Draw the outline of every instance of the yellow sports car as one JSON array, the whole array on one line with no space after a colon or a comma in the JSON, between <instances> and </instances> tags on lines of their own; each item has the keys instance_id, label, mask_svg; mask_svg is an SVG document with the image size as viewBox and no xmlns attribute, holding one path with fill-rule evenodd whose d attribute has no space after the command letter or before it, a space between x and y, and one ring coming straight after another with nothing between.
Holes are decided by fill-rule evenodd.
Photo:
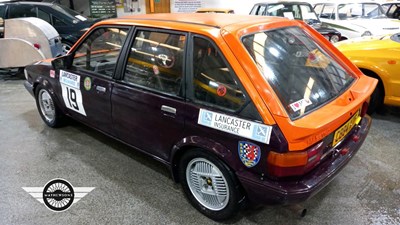
<instances>
[{"instance_id":1,"label":"yellow sports car","mask_svg":"<svg viewBox=\"0 0 400 225\"><path fill-rule=\"evenodd\" d=\"M341 42L335 43L335 46L357 66L365 75L373 77L379 80L379 82L371 98L368 112L372 113L383 104L396 106L400 106L400 33L397 34L381 36L366 37L346 40Z\"/></svg>"}]
</instances>

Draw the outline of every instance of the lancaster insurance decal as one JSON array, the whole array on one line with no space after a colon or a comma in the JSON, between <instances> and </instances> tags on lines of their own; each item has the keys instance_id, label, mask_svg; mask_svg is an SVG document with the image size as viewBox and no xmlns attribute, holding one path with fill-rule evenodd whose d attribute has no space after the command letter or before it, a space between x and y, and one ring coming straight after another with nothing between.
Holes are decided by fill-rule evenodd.
<instances>
[{"instance_id":1,"label":"lancaster insurance decal","mask_svg":"<svg viewBox=\"0 0 400 225\"><path fill-rule=\"evenodd\" d=\"M66 107L83 115L86 116L86 114L83 105L83 101L81 92L80 87L80 76L75 74L60 70L60 81L62 89L62 94L64 102L66 106Z\"/></svg>"},{"instance_id":2,"label":"lancaster insurance decal","mask_svg":"<svg viewBox=\"0 0 400 225\"><path fill-rule=\"evenodd\" d=\"M264 143L269 144L272 128L273 127L262 124L246 120L231 116L210 111L204 109L200 109L199 114L198 120L198 124L199 124L215 129L250 139L258 141Z\"/></svg>"}]
</instances>

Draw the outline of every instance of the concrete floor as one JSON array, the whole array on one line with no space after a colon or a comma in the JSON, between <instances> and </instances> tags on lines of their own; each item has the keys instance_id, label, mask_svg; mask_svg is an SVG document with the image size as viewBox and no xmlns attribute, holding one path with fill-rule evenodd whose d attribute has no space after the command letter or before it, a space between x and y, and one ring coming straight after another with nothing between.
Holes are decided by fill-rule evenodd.
<instances>
[{"instance_id":1,"label":"concrete floor","mask_svg":"<svg viewBox=\"0 0 400 225\"><path fill-rule=\"evenodd\" d=\"M6 80L7 76L0 75L0 224L217 224L196 211L186 200L179 185L174 184L167 169L161 164L142 154L87 127L75 122L61 129L51 129L43 123L37 111L34 100L24 88L22 80ZM235 218L225 223L230 224L396 224L400 224L400 108L389 108L385 115L374 115L372 127L366 141L356 156L333 182L311 199L302 204L309 212L302 218L285 207L279 206L267 206L256 209L243 211ZM50 211L27 193L20 187L42 187L50 180L56 178L64 178L77 187L97 187L67 211L59 213Z\"/></svg>"}]
</instances>

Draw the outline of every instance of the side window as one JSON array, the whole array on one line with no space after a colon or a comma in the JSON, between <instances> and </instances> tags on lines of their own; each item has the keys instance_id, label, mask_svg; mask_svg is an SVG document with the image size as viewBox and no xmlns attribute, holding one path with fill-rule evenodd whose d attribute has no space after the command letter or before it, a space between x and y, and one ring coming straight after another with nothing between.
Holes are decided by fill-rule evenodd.
<instances>
[{"instance_id":1,"label":"side window","mask_svg":"<svg viewBox=\"0 0 400 225\"><path fill-rule=\"evenodd\" d=\"M75 57L73 61L73 65L76 69L80 69L95 72L104 76L112 77L117 61L121 48L125 40L129 28L99 28L90 34L83 42L75 52Z\"/></svg>"},{"instance_id":2,"label":"side window","mask_svg":"<svg viewBox=\"0 0 400 225\"><path fill-rule=\"evenodd\" d=\"M325 6L320 16L320 18L323 18L330 19L334 20L336 16L335 15L335 6L333 5L325 5Z\"/></svg>"},{"instance_id":3,"label":"side window","mask_svg":"<svg viewBox=\"0 0 400 225\"><path fill-rule=\"evenodd\" d=\"M265 15L266 6L264 5L263 5L259 7L259 10L258 10L256 15Z\"/></svg>"},{"instance_id":4,"label":"side window","mask_svg":"<svg viewBox=\"0 0 400 225\"><path fill-rule=\"evenodd\" d=\"M263 5L255 5L252 10L251 9L250 15L264 15L265 8L267 8Z\"/></svg>"},{"instance_id":5,"label":"side window","mask_svg":"<svg viewBox=\"0 0 400 225\"><path fill-rule=\"evenodd\" d=\"M37 17L36 12L37 8L31 5L10 5L9 16L9 18L13 18L28 17Z\"/></svg>"},{"instance_id":6,"label":"side window","mask_svg":"<svg viewBox=\"0 0 400 225\"><path fill-rule=\"evenodd\" d=\"M294 16L294 19L299 20L303 20L301 13L300 6L298 5L293 5L292 8L292 12Z\"/></svg>"},{"instance_id":7,"label":"side window","mask_svg":"<svg viewBox=\"0 0 400 225\"><path fill-rule=\"evenodd\" d=\"M186 40L186 36L182 34L171 33L160 31L139 30L136 35L128 58L127 65L124 77L124 81L162 92L174 95L178 95L181 88L181 83L183 75L183 63L184 51Z\"/></svg>"},{"instance_id":8,"label":"side window","mask_svg":"<svg viewBox=\"0 0 400 225\"><path fill-rule=\"evenodd\" d=\"M321 15L323 8L323 4L318 4L314 6L314 10L318 17L321 17Z\"/></svg>"},{"instance_id":9,"label":"side window","mask_svg":"<svg viewBox=\"0 0 400 225\"><path fill-rule=\"evenodd\" d=\"M49 14L45 12L40 9L38 9L38 18L39 18L46 21L47 22L51 24L50 14L49 16Z\"/></svg>"},{"instance_id":10,"label":"side window","mask_svg":"<svg viewBox=\"0 0 400 225\"><path fill-rule=\"evenodd\" d=\"M243 106L246 100L245 94L244 93L235 74L225 62L221 52L208 40L200 37L196 37L192 40L194 41L193 62L193 92L194 101L205 104L214 106L233 111L237 110Z\"/></svg>"},{"instance_id":11,"label":"side window","mask_svg":"<svg viewBox=\"0 0 400 225\"><path fill-rule=\"evenodd\" d=\"M6 5L0 5L0 18L3 18L4 19L6 7Z\"/></svg>"},{"instance_id":12,"label":"side window","mask_svg":"<svg viewBox=\"0 0 400 225\"><path fill-rule=\"evenodd\" d=\"M395 9L395 11L394 9L392 16L391 14L391 18L393 18L398 19L400 15L400 4L396 4L391 7Z\"/></svg>"},{"instance_id":13,"label":"side window","mask_svg":"<svg viewBox=\"0 0 400 225\"><path fill-rule=\"evenodd\" d=\"M54 16L52 16L52 21L53 21L52 25L55 26L66 26L66 23L64 22L60 19Z\"/></svg>"}]
</instances>

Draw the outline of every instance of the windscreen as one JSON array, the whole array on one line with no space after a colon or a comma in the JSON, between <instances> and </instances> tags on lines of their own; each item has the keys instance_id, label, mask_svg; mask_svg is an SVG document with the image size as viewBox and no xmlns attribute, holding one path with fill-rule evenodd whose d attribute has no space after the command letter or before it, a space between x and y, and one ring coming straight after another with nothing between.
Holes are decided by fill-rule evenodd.
<instances>
[{"instance_id":1,"label":"windscreen","mask_svg":"<svg viewBox=\"0 0 400 225\"><path fill-rule=\"evenodd\" d=\"M246 36L242 40L245 47L254 60L265 81L271 85L292 120L299 118L309 113L334 99L349 87L354 78L324 50L307 34L301 29L297 27L288 27L286 28L262 32Z\"/></svg>"},{"instance_id":2,"label":"windscreen","mask_svg":"<svg viewBox=\"0 0 400 225\"><path fill-rule=\"evenodd\" d=\"M87 19L86 17L73 10L66 7L65 6L57 5L54 4L53 7L56 11L57 10L61 12L66 16L67 16L76 23L79 22L76 20L82 21L86 21Z\"/></svg>"},{"instance_id":3,"label":"windscreen","mask_svg":"<svg viewBox=\"0 0 400 225\"><path fill-rule=\"evenodd\" d=\"M347 4L339 4L338 9L339 19L343 20L350 19L355 19L359 18L370 19L387 18L385 14L385 13L380 5L376 3L351 3Z\"/></svg>"},{"instance_id":4,"label":"windscreen","mask_svg":"<svg viewBox=\"0 0 400 225\"><path fill-rule=\"evenodd\" d=\"M293 4L278 3L274 4L268 4L267 8L266 13L265 15L270 16L276 16L285 17L290 19L303 20L314 20L318 21L318 17L317 16L309 4Z\"/></svg>"}]
</instances>

